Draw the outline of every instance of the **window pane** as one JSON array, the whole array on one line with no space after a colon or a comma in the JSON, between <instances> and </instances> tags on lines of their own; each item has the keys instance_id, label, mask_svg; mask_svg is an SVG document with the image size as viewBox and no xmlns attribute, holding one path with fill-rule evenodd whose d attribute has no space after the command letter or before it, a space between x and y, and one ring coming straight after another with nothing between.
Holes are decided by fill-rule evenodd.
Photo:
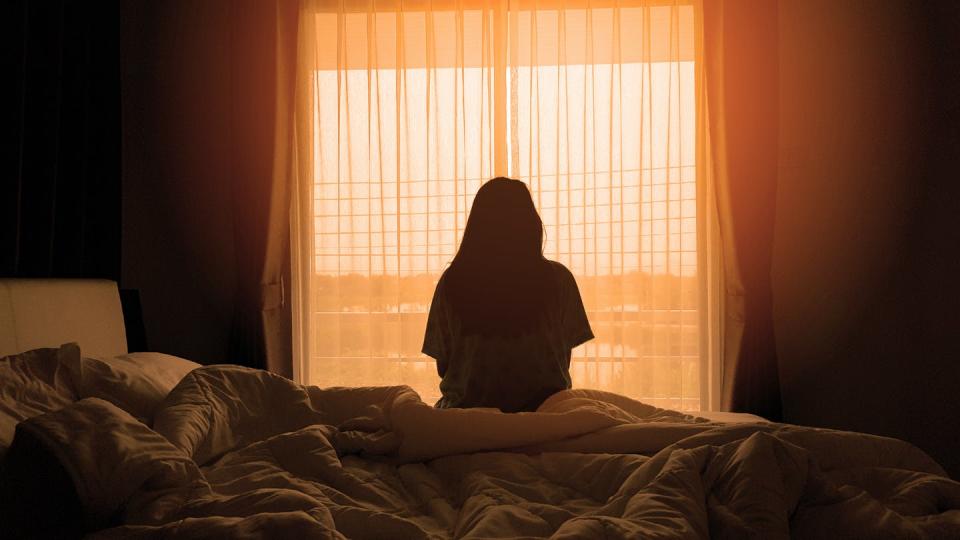
<instances>
[{"instance_id":1,"label":"window pane","mask_svg":"<svg viewBox=\"0 0 960 540\"><path fill-rule=\"evenodd\" d=\"M506 141L510 175L528 183L546 229L545 255L566 265L575 274L597 339L575 349L571 371L575 386L613 391L662 407L699 409L700 370L697 263L693 9L683 5L642 8L521 11L511 21L508 67L504 73L493 72L492 12L349 13L339 24L336 14L318 14L318 50L323 50L313 82L314 131L313 252L309 383L324 385L410 384L428 403L440 398L434 361L420 354L425 318L437 279L455 254L475 192L492 175L495 106L507 109ZM508 103L493 103L494 78L506 80Z\"/></svg>"}]
</instances>

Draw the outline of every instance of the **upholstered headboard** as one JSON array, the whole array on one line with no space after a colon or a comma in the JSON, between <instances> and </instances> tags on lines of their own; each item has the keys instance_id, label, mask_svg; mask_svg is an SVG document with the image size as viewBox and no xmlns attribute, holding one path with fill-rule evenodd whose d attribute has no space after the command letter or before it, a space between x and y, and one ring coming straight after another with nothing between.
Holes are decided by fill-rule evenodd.
<instances>
[{"instance_id":1,"label":"upholstered headboard","mask_svg":"<svg viewBox=\"0 0 960 540\"><path fill-rule=\"evenodd\" d=\"M57 347L66 342L78 342L84 356L111 357L128 353L123 316L117 284L107 280L63 279L0 279L0 357L42 347Z\"/></svg>"}]
</instances>

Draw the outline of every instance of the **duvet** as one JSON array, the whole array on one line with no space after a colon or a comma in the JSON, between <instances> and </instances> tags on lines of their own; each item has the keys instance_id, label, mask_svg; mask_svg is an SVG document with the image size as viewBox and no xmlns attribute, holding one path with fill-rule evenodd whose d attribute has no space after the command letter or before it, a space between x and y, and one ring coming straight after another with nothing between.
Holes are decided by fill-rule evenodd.
<instances>
[{"instance_id":1,"label":"duvet","mask_svg":"<svg viewBox=\"0 0 960 540\"><path fill-rule=\"evenodd\" d=\"M947 478L941 468L921 451L903 441L862 434L766 423L719 424L601 392L574 389L554 395L534 413L504 414L494 410L439 410L425 404L407 387L345 388L304 387L263 371L216 365L191 372L163 401L150 428L108 402L93 397L21 423L16 434L46 449L72 477L92 538L560 538L960 538L960 484Z\"/></svg>"}]
</instances>

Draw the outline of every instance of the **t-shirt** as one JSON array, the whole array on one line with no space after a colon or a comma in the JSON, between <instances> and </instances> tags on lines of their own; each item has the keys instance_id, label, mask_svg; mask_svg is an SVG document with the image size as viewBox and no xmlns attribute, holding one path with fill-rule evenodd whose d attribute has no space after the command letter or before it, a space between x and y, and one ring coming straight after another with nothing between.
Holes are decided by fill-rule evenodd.
<instances>
[{"instance_id":1,"label":"t-shirt","mask_svg":"<svg viewBox=\"0 0 960 540\"><path fill-rule=\"evenodd\" d=\"M594 337L589 324L575 279L569 270L561 264L551 261L550 265L558 286L558 308L552 308L539 326L516 336L494 337L462 333L460 324L452 310L443 277L438 282L429 313L422 352L436 359L443 397L435 405L440 408L495 407L505 412L533 411L548 397L554 393L572 387L569 372L571 349Z\"/></svg>"}]
</instances>

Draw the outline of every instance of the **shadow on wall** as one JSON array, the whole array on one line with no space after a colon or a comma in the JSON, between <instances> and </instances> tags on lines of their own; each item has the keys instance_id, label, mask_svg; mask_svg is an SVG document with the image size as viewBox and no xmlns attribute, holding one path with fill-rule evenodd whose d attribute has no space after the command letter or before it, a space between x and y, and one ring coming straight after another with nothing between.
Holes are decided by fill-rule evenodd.
<instances>
[{"instance_id":1,"label":"shadow on wall","mask_svg":"<svg viewBox=\"0 0 960 540\"><path fill-rule=\"evenodd\" d=\"M808 2L781 2L781 156L774 269L775 318L786 421L870 432L907 439L931 454L955 477L960 477L960 417L951 403L960 392L960 369L956 332L960 294L960 238L955 220L960 213L958 122L958 42L953 29L960 25L960 7L946 0L921 6L905 1L863 4L816 0Z\"/></svg>"},{"instance_id":2,"label":"shadow on wall","mask_svg":"<svg viewBox=\"0 0 960 540\"><path fill-rule=\"evenodd\" d=\"M152 349L207 363L226 362L236 283L236 258L234 250L230 150L231 107L230 30L223 16L224 5L218 2L176 1L163 2L133 1L121 3L123 154L123 189L122 287L140 289L144 321Z\"/></svg>"}]
</instances>

